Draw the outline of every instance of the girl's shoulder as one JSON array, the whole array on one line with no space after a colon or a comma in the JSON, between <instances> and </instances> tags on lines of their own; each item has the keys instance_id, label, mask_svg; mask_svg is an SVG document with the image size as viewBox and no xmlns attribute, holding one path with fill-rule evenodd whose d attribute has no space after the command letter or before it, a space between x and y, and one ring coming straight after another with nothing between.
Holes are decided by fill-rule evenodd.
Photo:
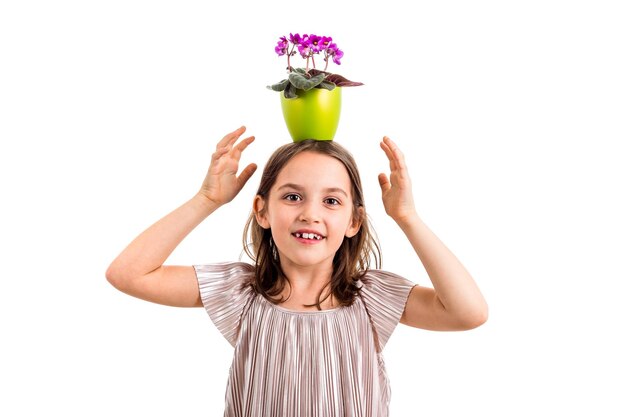
<instances>
[{"instance_id":1,"label":"girl's shoulder","mask_svg":"<svg viewBox=\"0 0 626 417\"><path fill-rule=\"evenodd\" d=\"M202 264L193 266L200 285L202 286L203 283L224 286L248 285L254 275L255 269L253 265L243 262L218 262L220 263Z\"/></svg>"},{"instance_id":2,"label":"girl's shoulder","mask_svg":"<svg viewBox=\"0 0 626 417\"><path fill-rule=\"evenodd\" d=\"M400 320L403 313L411 290L416 284L401 276L387 271L379 270L369 270L360 278L359 293L376 334L376 342L378 346L378 351L382 351L387 342Z\"/></svg>"},{"instance_id":3,"label":"girl's shoulder","mask_svg":"<svg viewBox=\"0 0 626 417\"><path fill-rule=\"evenodd\" d=\"M357 286L363 289L367 292L390 292L403 291L416 285L415 283L397 274L387 271L376 269L368 269L357 282Z\"/></svg>"},{"instance_id":4,"label":"girl's shoulder","mask_svg":"<svg viewBox=\"0 0 626 417\"><path fill-rule=\"evenodd\" d=\"M203 306L218 329L233 347L235 345L238 333L238 329L241 318L254 296L250 283L254 276L254 266L243 262L223 262L218 263L194 265L197 277L200 294Z\"/></svg>"},{"instance_id":5,"label":"girl's shoulder","mask_svg":"<svg viewBox=\"0 0 626 417\"><path fill-rule=\"evenodd\" d=\"M194 265L194 269L198 272L205 274L227 275L238 274L248 274L254 272L254 266L248 263L237 261L230 261L228 262L219 262L215 263L203 264Z\"/></svg>"}]
</instances>

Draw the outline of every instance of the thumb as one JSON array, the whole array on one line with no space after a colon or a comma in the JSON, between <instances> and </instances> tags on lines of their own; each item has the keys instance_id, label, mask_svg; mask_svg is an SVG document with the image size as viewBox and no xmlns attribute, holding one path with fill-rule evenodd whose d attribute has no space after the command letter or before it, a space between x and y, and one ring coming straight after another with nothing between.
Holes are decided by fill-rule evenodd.
<instances>
[{"instance_id":1,"label":"thumb","mask_svg":"<svg viewBox=\"0 0 626 417\"><path fill-rule=\"evenodd\" d=\"M384 193L390 189L392 187L391 186L390 182L385 173L382 173L378 175L378 179L381 190Z\"/></svg>"},{"instance_id":2,"label":"thumb","mask_svg":"<svg viewBox=\"0 0 626 417\"><path fill-rule=\"evenodd\" d=\"M238 181L241 188L245 185L245 184L250 178L253 175L257 168L257 164L251 163L243 169L238 177Z\"/></svg>"}]
</instances>

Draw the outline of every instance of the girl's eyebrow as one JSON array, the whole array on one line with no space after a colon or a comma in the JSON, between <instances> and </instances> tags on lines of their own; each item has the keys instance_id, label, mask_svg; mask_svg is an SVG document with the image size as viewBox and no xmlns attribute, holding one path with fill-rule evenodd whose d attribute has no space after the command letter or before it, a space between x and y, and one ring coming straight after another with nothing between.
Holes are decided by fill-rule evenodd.
<instances>
[{"instance_id":1,"label":"girl's eyebrow","mask_svg":"<svg viewBox=\"0 0 626 417\"><path fill-rule=\"evenodd\" d=\"M291 183L287 183L282 185L277 189L279 191L286 188L289 189L293 189L299 191L303 191L304 187L297 184ZM323 190L328 193L340 193L347 197L349 197L348 196L347 192L342 189L338 187L330 187Z\"/></svg>"}]
</instances>

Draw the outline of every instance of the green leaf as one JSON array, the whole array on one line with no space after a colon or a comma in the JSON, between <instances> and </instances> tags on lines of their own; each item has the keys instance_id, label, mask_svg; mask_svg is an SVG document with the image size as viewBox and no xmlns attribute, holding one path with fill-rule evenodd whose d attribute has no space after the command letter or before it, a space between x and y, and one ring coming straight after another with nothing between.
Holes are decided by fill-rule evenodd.
<instances>
[{"instance_id":1,"label":"green leaf","mask_svg":"<svg viewBox=\"0 0 626 417\"><path fill-rule=\"evenodd\" d=\"M319 74L315 76L310 78L306 78L305 76L298 73L294 73L292 72L289 76L289 80L292 85L298 89L303 89L301 90L307 91L315 87L323 82L324 78L324 74Z\"/></svg>"},{"instance_id":2,"label":"green leaf","mask_svg":"<svg viewBox=\"0 0 626 417\"><path fill-rule=\"evenodd\" d=\"M289 83L289 81L288 79L284 79L278 83L270 86L267 86L267 88L272 90L275 91L283 91Z\"/></svg>"},{"instance_id":3,"label":"green leaf","mask_svg":"<svg viewBox=\"0 0 626 417\"><path fill-rule=\"evenodd\" d=\"M284 97L288 99L296 98L298 97L296 91L295 87L291 84L289 82L284 90Z\"/></svg>"},{"instance_id":4,"label":"green leaf","mask_svg":"<svg viewBox=\"0 0 626 417\"><path fill-rule=\"evenodd\" d=\"M329 82L325 80L316 87L326 89L330 91L332 91L336 86L334 83L330 82Z\"/></svg>"}]
</instances>

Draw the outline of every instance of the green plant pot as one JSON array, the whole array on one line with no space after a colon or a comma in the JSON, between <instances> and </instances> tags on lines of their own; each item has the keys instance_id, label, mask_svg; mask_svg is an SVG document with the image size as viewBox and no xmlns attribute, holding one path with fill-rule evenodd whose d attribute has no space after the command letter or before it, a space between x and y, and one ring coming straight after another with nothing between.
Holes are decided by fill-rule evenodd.
<instances>
[{"instance_id":1,"label":"green plant pot","mask_svg":"<svg viewBox=\"0 0 626 417\"><path fill-rule=\"evenodd\" d=\"M336 87L331 91L319 88L314 88L308 91L298 90L298 98L286 99L282 93L280 93L283 116L289 132L294 142L298 142L306 139L327 140L333 140L335 134L338 127L341 107L341 87Z\"/></svg>"}]
</instances>

